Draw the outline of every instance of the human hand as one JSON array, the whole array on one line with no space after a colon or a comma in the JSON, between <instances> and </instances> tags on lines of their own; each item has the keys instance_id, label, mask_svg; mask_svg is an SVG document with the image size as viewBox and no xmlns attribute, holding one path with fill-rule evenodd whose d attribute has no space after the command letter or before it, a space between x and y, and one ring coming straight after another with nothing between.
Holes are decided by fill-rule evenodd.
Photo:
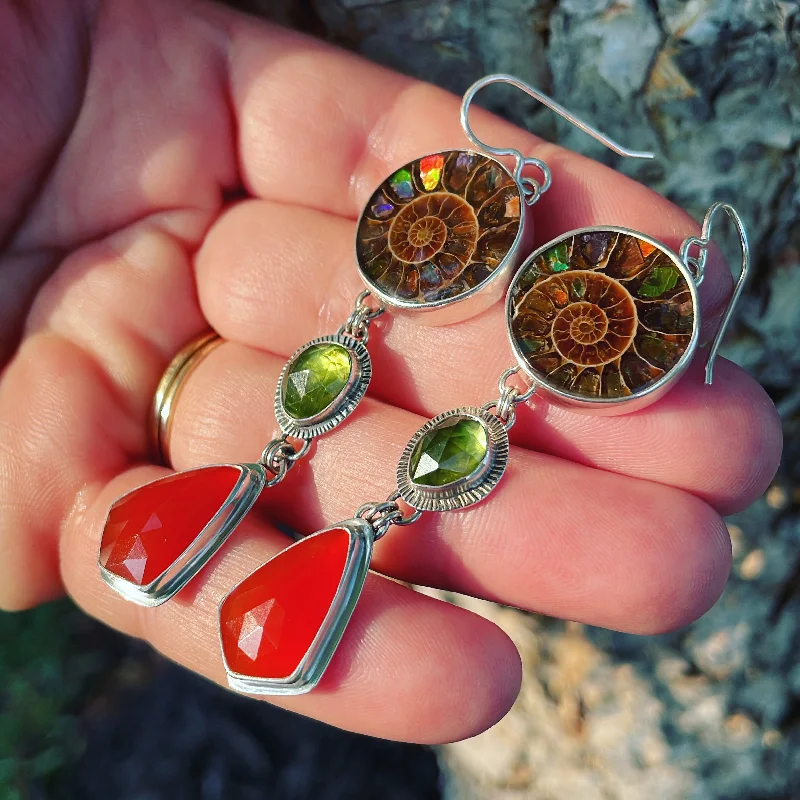
<instances>
[{"instance_id":1,"label":"human hand","mask_svg":"<svg viewBox=\"0 0 800 800\"><path fill-rule=\"evenodd\" d=\"M167 471L149 464L146 422L154 389L163 369L184 342L211 324L226 340L191 374L175 414L170 450L176 468L255 459L273 433L272 396L286 357L308 339L337 330L362 287L352 255L355 220L373 188L395 167L425 153L464 145L456 98L322 44L212 5L174 0L109 0L102 4L40 1L0 8L0 98L9 113L0 129L2 252L0 256L0 607L27 608L67 591L86 611L125 633L145 638L171 659L224 684L217 630L217 604L229 589L287 543L275 522L309 533L352 515L359 505L390 493L401 448L426 418L451 408L493 398L498 374L512 363L500 306L460 325L429 329L389 313L375 324L370 346L376 368L368 397L346 425L319 441L313 456L263 500L201 574L171 602L152 610L126 603L106 586L97 570L97 549L106 513L116 496ZM394 530L377 545L373 567L400 580L450 589L549 614L635 633L655 633L689 623L717 600L730 566L730 543L720 515L745 507L763 491L776 469L781 447L778 421L768 397L740 368L720 358L712 387L704 387L699 358L677 387L655 405L624 417L585 417L539 401L519 409L508 472L489 500L465 512L425 516L411 528ZM435 742L471 736L494 723L513 703L520 681L519 655L505 633L487 621L373 573L333 663L314 693L273 702L342 727L388 738ZM532 214L537 244L580 226L606 223L642 230L674 247L698 226L661 197L610 170L476 111L480 136L548 161L554 186ZM700 294L709 336L732 285L726 266L711 259Z\"/></svg>"}]
</instances>

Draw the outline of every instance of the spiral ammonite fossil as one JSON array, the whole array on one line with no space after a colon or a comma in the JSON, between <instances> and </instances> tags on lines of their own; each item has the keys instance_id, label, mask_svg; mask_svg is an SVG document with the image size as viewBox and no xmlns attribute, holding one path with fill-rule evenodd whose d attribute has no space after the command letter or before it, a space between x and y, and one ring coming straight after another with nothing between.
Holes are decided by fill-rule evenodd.
<instances>
[{"instance_id":1,"label":"spiral ammonite fossil","mask_svg":"<svg viewBox=\"0 0 800 800\"><path fill-rule=\"evenodd\" d=\"M505 260L516 242L521 220L521 198L518 186L506 168L490 157L467 151L446 151L419 159L403 167L383 182L368 202L358 226L356 248L359 266L368 283L389 298L420 305L455 298L484 282Z\"/></svg>"},{"instance_id":2,"label":"spiral ammonite fossil","mask_svg":"<svg viewBox=\"0 0 800 800\"><path fill-rule=\"evenodd\" d=\"M571 235L527 262L514 281L509 302L510 325L514 347L536 377L548 384L584 398L619 398L639 394L671 371L679 362L692 341L695 313L692 293L683 273L669 254L651 242L627 232L594 230Z\"/></svg>"}]
</instances>

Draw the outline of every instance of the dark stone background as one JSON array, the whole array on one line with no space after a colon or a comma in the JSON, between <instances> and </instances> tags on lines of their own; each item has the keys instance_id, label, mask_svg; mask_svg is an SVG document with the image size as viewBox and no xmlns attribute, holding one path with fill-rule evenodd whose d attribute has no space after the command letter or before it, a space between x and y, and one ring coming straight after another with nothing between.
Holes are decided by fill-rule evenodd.
<instances>
[{"instance_id":1,"label":"dark stone background","mask_svg":"<svg viewBox=\"0 0 800 800\"><path fill-rule=\"evenodd\" d=\"M239 0L238 5L348 47L386 64L460 92L483 73L505 70L530 81L623 143L658 152L655 163L626 163L513 92L486 93L493 109L545 136L619 167L700 217L712 200L729 200L741 211L751 236L755 269L726 353L752 372L776 401L783 420L787 444L782 470L766 497L730 522L736 561L731 583L719 605L691 629L661 637L639 638L571 625L460 599L498 621L519 643L527 671L521 699L503 723L480 738L441 750L442 778L431 750L349 735L228 694L104 629L63 602L22 615L0 615L0 797L105 800L284 798L579 798L583 800L800 798L800 245L798 156L800 8L797 2L718 0Z\"/></svg>"}]
</instances>

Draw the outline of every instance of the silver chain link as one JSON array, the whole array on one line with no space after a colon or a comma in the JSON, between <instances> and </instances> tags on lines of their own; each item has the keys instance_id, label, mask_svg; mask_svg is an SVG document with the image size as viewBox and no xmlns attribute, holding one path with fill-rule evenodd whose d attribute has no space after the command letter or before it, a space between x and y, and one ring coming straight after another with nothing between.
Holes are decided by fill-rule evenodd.
<instances>
[{"instance_id":1,"label":"silver chain link","mask_svg":"<svg viewBox=\"0 0 800 800\"><path fill-rule=\"evenodd\" d=\"M369 327L371 322L385 312L384 306L380 305L374 307L365 302L372 295L367 289L358 295L354 304L354 308L347 320L339 330L339 335L347 334L367 344L369 337Z\"/></svg>"},{"instance_id":2,"label":"silver chain link","mask_svg":"<svg viewBox=\"0 0 800 800\"><path fill-rule=\"evenodd\" d=\"M500 392L500 397L483 405L482 409L491 412L501 420L507 430L511 430L516 420L516 406L520 403L527 401L532 397L535 391L535 385L531 385L528 389L522 392L515 386L508 384L508 380L519 371L519 367L513 367L505 371L498 380L498 388Z\"/></svg>"},{"instance_id":3,"label":"silver chain link","mask_svg":"<svg viewBox=\"0 0 800 800\"><path fill-rule=\"evenodd\" d=\"M359 507L355 516L364 520L372 526L374 533L374 540L381 539L392 525L403 526L409 525L417 521L422 516L422 511L417 509L406 517L396 502L400 497L400 493L396 491L388 497L386 501L366 503Z\"/></svg>"},{"instance_id":4,"label":"silver chain link","mask_svg":"<svg viewBox=\"0 0 800 800\"><path fill-rule=\"evenodd\" d=\"M524 201L527 206L533 206L540 198L540 197L549 185L549 172L542 162L537 159L524 159L517 169L516 178L524 197ZM523 167L528 165L528 163L532 163L543 171L545 175L546 186L529 176L522 176L521 171Z\"/></svg>"},{"instance_id":5,"label":"silver chain link","mask_svg":"<svg viewBox=\"0 0 800 800\"><path fill-rule=\"evenodd\" d=\"M291 468L295 463L306 455L310 448L311 439L300 439L301 443L299 448L290 442L288 435L284 435L269 442L262 452L259 462L266 470L273 474L273 477L268 479L265 484L266 487L271 487L281 482Z\"/></svg>"},{"instance_id":6,"label":"silver chain link","mask_svg":"<svg viewBox=\"0 0 800 800\"><path fill-rule=\"evenodd\" d=\"M702 283L705 275L705 268L710 242L708 235L698 237L692 236L685 239L682 244L680 250L680 256L692 275L695 285L699 287ZM698 250L696 255L690 255L690 247L697 246Z\"/></svg>"}]
</instances>

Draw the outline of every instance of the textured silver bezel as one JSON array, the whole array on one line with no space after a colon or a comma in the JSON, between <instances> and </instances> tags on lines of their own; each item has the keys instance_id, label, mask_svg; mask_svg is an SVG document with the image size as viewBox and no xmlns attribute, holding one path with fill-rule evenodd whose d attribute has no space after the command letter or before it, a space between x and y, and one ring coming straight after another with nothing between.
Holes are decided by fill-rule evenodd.
<instances>
[{"instance_id":1,"label":"textured silver bezel","mask_svg":"<svg viewBox=\"0 0 800 800\"><path fill-rule=\"evenodd\" d=\"M507 430L499 418L485 409L474 407L462 407L445 412L431 419L416 432L405 448L397 467L398 490L402 499L414 508L426 511L450 511L466 507L481 501L494 489L504 472L508 461L509 443ZM487 453L480 469L471 476L440 487L422 486L414 483L410 474L410 463L415 447L423 437L442 423L455 417L469 418L479 421L486 429L488 442Z\"/></svg>"},{"instance_id":2,"label":"textured silver bezel","mask_svg":"<svg viewBox=\"0 0 800 800\"><path fill-rule=\"evenodd\" d=\"M346 419L354 410L366 392L371 378L371 360L366 346L359 340L347 334L341 333L313 339L300 347L285 364L278 381L274 403L275 416L283 433L297 438L312 438L330 431ZM289 367L309 347L323 343L336 343L346 348L351 353L351 372L347 383L333 402L320 413L312 417L301 419L296 419L289 415L285 409L283 399L283 391Z\"/></svg>"},{"instance_id":3,"label":"textured silver bezel","mask_svg":"<svg viewBox=\"0 0 800 800\"><path fill-rule=\"evenodd\" d=\"M506 301L506 318L507 334L519 366L537 388L537 395L546 397L556 403L584 413L609 416L629 413L649 405L665 394L686 370L698 346L700 327L700 304L695 279L681 258L664 244L650 236L628 228L610 225L598 225L567 231L543 245L527 257L516 274L509 288ZM666 254L685 278L691 295L694 312L693 327L690 341L684 353L672 369L644 390L622 398L590 398L570 392L549 382L531 368L512 332L513 298L514 290L529 264L544 252L564 240L579 234L606 231L628 234L651 244Z\"/></svg>"},{"instance_id":4,"label":"textured silver bezel","mask_svg":"<svg viewBox=\"0 0 800 800\"><path fill-rule=\"evenodd\" d=\"M98 565L104 581L115 591L126 599L143 606L154 607L166 602L185 586L204 566L239 524L252 506L265 485L266 475L262 466L258 464L206 465L190 472L200 471L215 466L230 466L240 470L240 475L230 494L221 507L194 540L172 565L149 584L140 586L125 579L106 569L100 562L100 553L98 553ZM142 487L137 487L116 500L109 512L132 493Z\"/></svg>"},{"instance_id":5,"label":"textured silver bezel","mask_svg":"<svg viewBox=\"0 0 800 800\"><path fill-rule=\"evenodd\" d=\"M368 206L363 207L357 223L354 244L354 257L361 278L368 289L381 303L399 312L414 313L422 324L437 326L452 324L475 316L501 299L507 288L520 255L519 250L523 238L527 205L523 191L511 172L503 163L486 152L481 152L469 149L452 148L427 155L442 155L455 151L467 153L493 161L511 177L517 188L520 204L520 225L516 236L506 255L489 277L467 291L454 297L423 303L415 303L387 294L366 275L361 266L358 256L358 231ZM401 168L422 157L420 156L397 168Z\"/></svg>"},{"instance_id":6,"label":"textured silver bezel","mask_svg":"<svg viewBox=\"0 0 800 800\"><path fill-rule=\"evenodd\" d=\"M237 692L254 695L299 695L310 691L317 685L335 652L351 617L362 590L368 572L373 546L373 528L362 519L350 519L299 540L272 558L278 558L289 549L301 546L309 539L337 529L345 529L350 535L349 547L342 577L331 605L315 638L295 671L289 677L274 679L247 676L229 669L222 644L222 628L220 620L220 645L229 686ZM219 606L220 616L223 605L234 589L222 601Z\"/></svg>"}]
</instances>

